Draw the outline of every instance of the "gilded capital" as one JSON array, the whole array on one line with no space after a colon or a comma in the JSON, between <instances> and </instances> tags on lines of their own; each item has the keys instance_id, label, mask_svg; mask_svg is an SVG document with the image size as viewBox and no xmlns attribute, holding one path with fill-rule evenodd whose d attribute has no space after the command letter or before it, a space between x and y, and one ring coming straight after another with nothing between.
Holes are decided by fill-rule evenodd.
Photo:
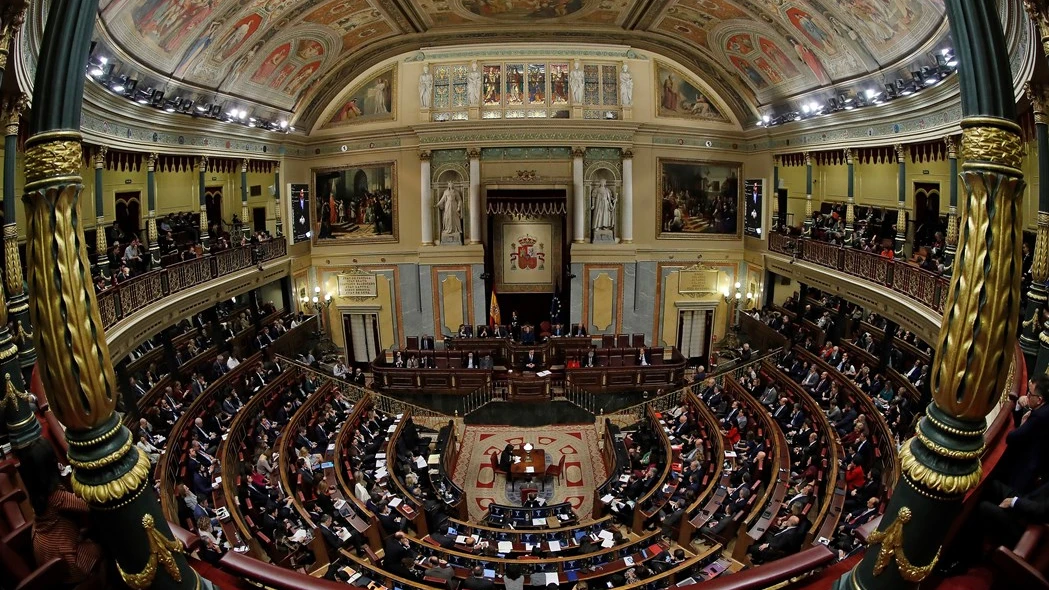
<instances>
[{"instance_id":1,"label":"gilded capital","mask_svg":"<svg viewBox=\"0 0 1049 590\"><path fill-rule=\"evenodd\" d=\"M1045 124L1049 123L1049 88L1041 84L1026 82L1024 85L1025 94L1032 104L1036 124Z\"/></svg>"},{"instance_id":2,"label":"gilded capital","mask_svg":"<svg viewBox=\"0 0 1049 590\"><path fill-rule=\"evenodd\" d=\"M479 159L481 156L481 150L475 147L468 150L468 159Z\"/></svg>"},{"instance_id":3,"label":"gilded capital","mask_svg":"<svg viewBox=\"0 0 1049 590\"><path fill-rule=\"evenodd\" d=\"M200 156L197 161L197 166L202 174L203 173L207 172L208 166L208 156Z\"/></svg>"},{"instance_id":4,"label":"gilded capital","mask_svg":"<svg viewBox=\"0 0 1049 590\"><path fill-rule=\"evenodd\" d=\"M419 159L422 161L429 161L431 158L431 152L427 150L426 150L419 152Z\"/></svg>"},{"instance_id":5,"label":"gilded capital","mask_svg":"<svg viewBox=\"0 0 1049 590\"><path fill-rule=\"evenodd\" d=\"M147 171L155 171L157 163L159 159L159 154L155 152L150 152L147 157Z\"/></svg>"},{"instance_id":6,"label":"gilded capital","mask_svg":"<svg viewBox=\"0 0 1049 590\"><path fill-rule=\"evenodd\" d=\"M3 113L3 118L6 135L17 135L19 128L21 115L29 108L29 98L27 94L20 92L17 96L9 97L4 100L2 105Z\"/></svg>"},{"instance_id":7,"label":"gilded capital","mask_svg":"<svg viewBox=\"0 0 1049 590\"><path fill-rule=\"evenodd\" d=\"M803 153L804 161L806 166L811 167L812 163L811 154L810 152L805 152Z\"/></svg>"},{"instance_id":8,"label":"gilded capital","mask_svg":"<svg viewBox=\"0 0 1049 590\"><path fill-rule=\"evenodd\" d=\"M108 151L108 147L103 145L97 148L94 155L94 163L96 169L101 169L105 167L106 159Z\"/></svg>"},{"instance_id":9,"label":"gilded capital","mask_svg":"<svg viewBox=\"0 0 1049 590\"><path fill-rule=\"evenodd\" d=\"M1044 0L1023 0L1023 3L1031 19L1037 26L1043 40L1043 46L1049 45L1049 41L1046 37L1046 33L1049 32L1049 4Z\"/></svg>"},{"instance_id":10,"label":"gilded capital","mask_svg":"<svg viewBox=\"0 0 1049 590\"><path fill-rule=\"evenodd\" d=\"M781 164L781 156L779 155L774 155L773 158L774 166L779 167Z\"/></svg>"},{"instance_id":11,"label":"gilded capital","mask_svg":"<svg viewBox=\"0 0 1049 590\"><path fill-rule=\"evenodd\" d=\"M957 159L958 149L957 143L952 136L948 135L944 139L946 146L947 151L948 159Z\"/></svg>"},{"instance_id":12,"label":"gilded capital","mask_svg":"<svg viewBox=\"0 0 1049 590\"><path fill-rule=\"evenodd\" d=\"M573 158L583 158L585 154L586 148L577 146L572 148L572 154Z\"/></svg>"},{"instance_id":13,"label":"gilded capital","mask_svg":"<svg viewBox=\"0 0 1049 590\"><path fill-rule=\"evenodd\" d=\"M894 149L897 159L897 163L904 163L907 153L907 146L900 144L895 144Z\"/></svg>"},{"instance_id":14,"label":"gilded capital","mask_svg":"<svg viewBox=\"0 0 1049 590\"><path fill-rule=\"evenodd\" d=\"M851 148L844 148L844 157L846 164L851 165L854 163L853 157L853 153Z\"/></svg>"},{"instance_id":15,"label":"gilded capital","mask_svg":"<svg viewBox=\"0 0 1049 590\"><path fill-rule=\"evenodd\" d=\"M246 158L242 160L241 173L246 173L248 169L249 163L249 159Z\"/></svg>"}]
</instances>

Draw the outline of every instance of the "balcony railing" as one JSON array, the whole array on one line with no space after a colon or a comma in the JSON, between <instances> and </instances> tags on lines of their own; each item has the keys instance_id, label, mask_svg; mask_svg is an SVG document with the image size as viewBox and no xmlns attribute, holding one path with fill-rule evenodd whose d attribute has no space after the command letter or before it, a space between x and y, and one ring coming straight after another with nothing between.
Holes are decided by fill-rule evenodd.
<instances>
[{"instance_id":1,"label":"balcony railing","mask_svg":"<svg viewBox=\"0 0 1049 590\"><path fill-rule=\"evenodd\" d=\"M253 246L237 247L210 255L182 262L149 272L98 293L97 299L104 328L108 329L141 309L170 295L269 260L279 258L287 254L286 240L280 239Z\"/></svg>"},{"instance_id":2,"label":"balcony railing","mask_svg":"<svg viewBox=\"0 0 1049 590\"><path fill-rule=\"evenodd\" d=\"M942 313L946 302L949 285L949 278L923 269L909 262L890 259L869 252L805 238L797 238L771 233L768 243L769 250L794 257L814 264L846 273L889 288L901 293L931 310Z\"/></svg>"}]
</instances>

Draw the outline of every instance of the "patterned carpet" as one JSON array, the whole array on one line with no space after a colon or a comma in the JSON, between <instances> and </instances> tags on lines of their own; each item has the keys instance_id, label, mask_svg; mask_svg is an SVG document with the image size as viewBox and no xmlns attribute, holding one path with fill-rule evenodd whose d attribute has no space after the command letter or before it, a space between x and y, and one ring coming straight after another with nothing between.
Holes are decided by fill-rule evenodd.
<instances>
[{"instance_id":1,"label":"patterned carpet","mask_svg":"<svg viewBox=\"0 0 1049 590\"><path fill-rule=\"evenodd\" d=\"M593 489L606 478L598 443L599 439L594 427L589 425L561 425L532 428L493 426L467 426L462 437L462 446L454 472L454 481L467 493L470 519L476 521L481 521L490 503L521 505L521 487L538 488L540 494L549 503L570 502L581 519L587 519L592 510ZM565 473L560 482L555 479L547 480L544 490L540 479L531 484L519 482L508 484L504 475L496 476L491 467L491 453L501 452L507 443L517 445L527 441L546 452L547 465L558 462L562 454L566 456Z\"/></svg>"}]
</instances>

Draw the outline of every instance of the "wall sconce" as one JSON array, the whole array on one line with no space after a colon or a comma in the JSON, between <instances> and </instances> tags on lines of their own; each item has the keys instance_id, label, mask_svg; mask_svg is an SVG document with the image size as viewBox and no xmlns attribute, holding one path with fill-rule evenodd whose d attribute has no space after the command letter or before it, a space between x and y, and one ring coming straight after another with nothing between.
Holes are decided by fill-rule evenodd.
<instances>
[{"instance_id":1,"label":"wall sconce","mask_svg":"<svg viewBox=\"0 0 1049 590\"><path fill-rule=\"evenodd\" d=\"M330 292L326 294L322 300L320 296L320 287L315 287L313 299L307 298L304 294L300 299L303 309L312 312L319 312L323 309L329 308L333 302L333 297Z\"/></svg>"}]
</instances>

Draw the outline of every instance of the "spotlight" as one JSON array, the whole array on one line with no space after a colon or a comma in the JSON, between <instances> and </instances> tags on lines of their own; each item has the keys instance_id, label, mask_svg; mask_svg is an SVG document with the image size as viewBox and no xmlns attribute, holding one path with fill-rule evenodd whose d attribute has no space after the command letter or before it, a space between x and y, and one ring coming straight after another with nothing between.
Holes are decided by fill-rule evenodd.
<instances>
[{"instance_id":1,"label":"spotlight","mask_svg":"<svg viewBox=\"0 0 1049 590\"><path fill-rule=\"evenodd\" d=\"M890 83L886 83L884 86L886 98L890 99L896 97L896 89L894 85Z\"/></svg>"},{"instance_id":2,"label":"spotlight","mask_svg":"<svg viewBox=\"0 0 1049 590\"><path fill-rule=\"evenodd\" d=\"M924 79L926 84L930 85L935 84L939 81L939 77L934 69L924 65L921 69L922 78Z\"/></svg>"},{"instance_id":3,"label":"spotlight","mask_svg":"<svg viewBox=\"0 0 1049 590\"><path fill-rule=\"evenodd\" d=\"M808 104L803 104L802 107L802 111L806 114L808 114L810 112L810 108Z\"/></svg>"},{"instance_id":4,"label":"spotlight","mask_svg":"<svg viewBox=\"0 0 1049 590\"><path fill-rule=\"evenodd\" d=\"M288 127L288 123L287 120L281 120L279 124L279 125L281 129L285 129Z\"/></svg>"},{"instance_id":5,"label":"spotlight","mask_svg":"<svg viewBox=\"0 0 1049 590\"><path fill-rule=\"evenodd\" d=\"M762 116L762 120L767 124L770 122L770 116L767 114L766 114Z\"/></svg>"},{"instance_id":6,"label":"spotlight","mask_svg":"<svg viewBox=\"0 0 1049 590\"><path fill-rule=\"evenodd\" d=\"M196 108L200 112L204 113L209 111L211 107L211 105L206 103L200 103L202 104L198 104Z\"/></svg>"}]
</instances>

